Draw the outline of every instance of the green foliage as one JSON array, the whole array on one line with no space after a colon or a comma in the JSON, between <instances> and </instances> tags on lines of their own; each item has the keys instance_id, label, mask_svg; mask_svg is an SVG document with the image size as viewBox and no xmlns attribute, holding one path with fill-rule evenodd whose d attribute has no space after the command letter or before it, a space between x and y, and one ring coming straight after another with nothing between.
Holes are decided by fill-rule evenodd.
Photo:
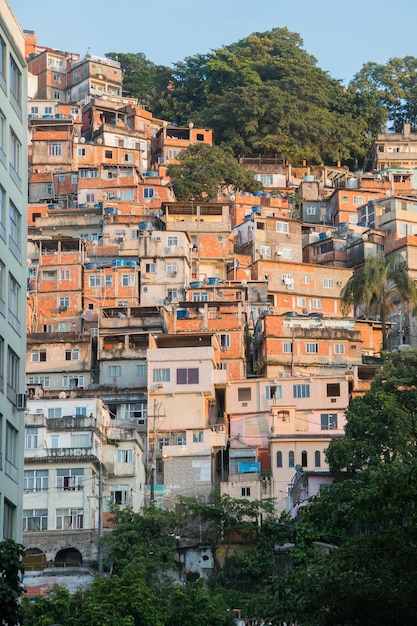
<instances>
[{"instance_id":1,"label":"green foliage","mask_svg":"<svg viewBox=\"0 0 417 626\"><path fill-rule=\"evenodd\" d=\"M12 540L8 539L0 542L0 616L7 626L14 626L20 624L21 612L19 604L20 598L24 588L21 582L23 572L22 559L24 553L24 549L22 545L18 544Z\"/></svg>"},{"instance_id":2,"label":"green foliage","mask_svg":"<svg viewBox=\"0 0 417 626\"><path fill-rule=\"evenodd\" d=\"M174 566L174 554L176 546L175 530L178 523L178 519L174 512L153 507L144 509L139 513L135 513L131 509L114 507L112 519L116 528L104 538L104 550L106 555L105 561L113 566L113 571L120 574L133 562L144 568L148 582L155 579L163 572Z\"/></svg>"},{"instance_id":3,"label":"green foliage","mask_svg":"<svg viewBox=\"0 0 417 626\"><path fill-rule=\"evenodd\" d=\"M230 148L236 156L251 153L277 153L297 164L304 159L317 163L353 162L366 156L371 145L370 128L374 131L376 122L371 123L371 110L375 114L374 102L362 97L358 89L347 89L317 66L316 59L305 51L301 37L285 28L276 28L262 33L254 33L239 41L206 54L189 57L175 65L171 71L155 66L140 55L110 54L111 58L118 58L124 69L126 88L149 106L155 115L182 125L192 122L197 126L213 128L216 143Z\"/></svg>"},{"instance_id":4,"label":"green foliage","mask_svg":"<svg viewBox=\"0 0 417 626\"><path fill-rule=\"evenodd\" d=\"M393 255L386 258L380 257L367 257L363 269L354 273L343 288L340 294L342 309L345 313L353 306L362 308L366 317L380 317L382 330L383 350L387 349L387 317L392 305L392 299L394 295L399 295L403 302L415 309L417 305L417 289L415 283L409 275L404 260Z\"/></svg>"},{"instance_id":5,"label":"green foliage","mask_svg":"<svg viewBox=\"0 0 417 626\"><path fill-rule=\"evenodd\" d=\"M354 78L350 86L364 103L368 114L368 118L372 123L373 130L381 130L375 128L378 122L389 121L394 132L402 132L403 124L409 121L414 129L417 124L417 107L416 103L417 87L417 58L410 56L402 58L392 58L384 65L371 62L365 64L362 69Z\"/></svg>"},{"instance_id":6,"label":"green foliage","mask_svg":"<svg viewBox=\"0 0 417 626\"><path fill-rule=\"evenodd\" d=\"M297 618L304 624L318 626L352 625L381 626L398 623L398 615L406 623L415 623L417 616L415 601L417 590L416 576L417 536L416 526L417 518L417 461L409 464L394 462L366 470L356 477L334 485L312 501L310 505L301 509L293 525L298 528L306 525L310 530L315 528L315 536L311 534L311 540L323 542L330 546L328 554L318 553L310 555L308 560L291 571L275 588L275 613Z\"/></svg>"},{"instance_id":7,"label":"green foliage","mask_svg":"<svg viewBox=\"0 0 417 626\"><path fill-rule=\"evenodd\" d=\"M192 199L199 200L211 200L220 194L224 188L230 193L238 191L255 191L262 188L262 184L255 180L253 174L239 165L231 153L219 147L205 144L192 144L178 156L179 163L170 165L168 173L171 179L174 192L178 201L188 201Z\"/></svg>"}]
</instances>

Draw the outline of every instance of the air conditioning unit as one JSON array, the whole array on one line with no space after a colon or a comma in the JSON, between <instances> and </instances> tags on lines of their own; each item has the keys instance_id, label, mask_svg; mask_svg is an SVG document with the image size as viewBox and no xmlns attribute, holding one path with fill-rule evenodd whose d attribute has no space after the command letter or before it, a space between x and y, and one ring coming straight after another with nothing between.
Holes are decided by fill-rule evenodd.
<instances>
[{"instance_id":1,"label":"air conditioning unit","mask_svg":"<svg viewBox=\"0 0 417 626\"><path fill-rule=\"evenodd\" d=\"M160 242L161 241L161 237L155 237L154 240L156 242Z\"/></svg>"},{"instance_id":2,"label":"air conditioning unit","mask_svg":"<svg viewBox=\"0 0 417 626\"><path fill-rule=\"evenodd\" d=\"M21 411L26 410L27 406L27 398L26 393L18 393L16 396L16 409Z\"/></svg>"},{"instance_id":3,"label":"air conditioning unit","mask_svg":"<svg viewBox=\"0 0 417 626\"><path fill-rule=\"evenodd\" d=\"M163 384L161 383L157 383L157 388L163 388Z\"/></svg>"}]
</instances>

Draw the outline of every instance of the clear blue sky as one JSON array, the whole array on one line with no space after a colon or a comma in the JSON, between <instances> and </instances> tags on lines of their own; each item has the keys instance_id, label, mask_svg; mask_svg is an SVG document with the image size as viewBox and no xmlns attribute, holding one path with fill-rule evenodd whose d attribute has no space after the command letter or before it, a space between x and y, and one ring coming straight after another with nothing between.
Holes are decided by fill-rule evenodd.
<instances>
[{"instance_id":1,"label":"clear blue sky","mask_svg":"<svg viewBox=\"0 0 417 626\"><path fill-rule=\"evenodd\" d=\"M316 58L320 67L334 77L347 83L366 61L384 63L391 57L417 56L417 0L300 0L171 0L70 0L66 3L49 0L8 0L22 28L36 30L38 44L86 55L88 49L91 53L102 57L107 52L143 52L150 61L168 66L189 56L206 52L237 41L254 32L262 32L275 27L285 27L301 35L306 50Z\"/></svg>"}]
</instances>

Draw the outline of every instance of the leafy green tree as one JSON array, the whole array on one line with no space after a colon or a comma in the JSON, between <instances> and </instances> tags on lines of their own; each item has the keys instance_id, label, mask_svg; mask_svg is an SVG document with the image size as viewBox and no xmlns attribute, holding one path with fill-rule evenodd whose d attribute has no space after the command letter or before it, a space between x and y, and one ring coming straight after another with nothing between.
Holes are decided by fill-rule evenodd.
<instances>
[{"instance_id":1,"label":"leafy green tree","mask_svg":"<svg viewBox=\"0 0 417 626\"><path fill-rule=\"evenodd\" d=\"M378 132L382 129L375 127L378 121L387 121L391 124L393 132L401 132L405 122L410 122L415 129L417 123L417 58L410 56L402 58L392 58L385 65L372 62L366 63L354 78L349 87L352 90L370 106L367 107L369 119L374 119L373 130ZM370 113L372 105L374 105L374 114Z\"/></svg>"},{"instance_id":2,"label":"leafy green tree","mask_svg":"<svg viewBox=\"0 0 417 626\"><path fill-rule=\"evenodd\" d=\"M312 163L335 163L340 160L351 164L367 155L371 142L369 134L371 106L369 99L361 97L359 88L347 89L317 66L316 59L303 48L303 42L299 35L284 28L275 28L262 33L256 32L237 42L204 54L189 57L174 65L172 70L153 65L141 55L108 54L113 58L118 58L124 67L125 85L132 95L136 95L149 106L155 115L184 126L192 122L197 126L212 127L216 144L230 148L235 156L251 153L277 153L295 163L308 159Z\"/></svg>"},{"instance_id":3,"label":"leafy green tree","mask_svg":"<svg viewBox=\"0 0 417 626\"><path fill-rule=\"evenodd\" d=\"M192 144L178 155L179 164L170 165L168 173L171 178L173 189L178 201L187 201L194 199L201 201L210 200L218 196L225 188L230 194L239 191L255 191L262 188L262 184L254 179L254 174L245 169L239 164L231 153L219 147L205 144Z\"/></svg>"},{"instance_id":4,"label":"leafy green tree","mask_svg":"<svg viewBox=\"0 0 417 626\"><path fill-rule=\"evenodd\" d=\"M0 615L3 621L6 626L17 626L20 622L21 616L20 599L24 589L22 582L23 569L22 560L24 549L22 545L18 544L12 540L8 539L0 542Z\"/></svg>"},{"instance_id":5,"label":"leafy green tree","mask_svg":"<svg viewBox=\"0 0 417 626\"><path fill-rule=\"evenodd\" d=\"M305 626L382 626L400 623L415 623L417 618L416 596L417 592L416 574L417 540L416 524L417 464L415 460L409 464L394 462L369 469L351 479L336 484L325 490L306 507L301 509L294 523L294 528L308 526L313 544L327 546L327 554L317 548L315 554L309 554L308 560L298 565L282 579L275 582L270 591L273 596L270 604L273 615L283 619L297 619Z\"/></svg>"},{"instance_id":6,"label":"leafy green tree","mask_svg":"<svg viewBox=\"0 0 417 626\"><path fill-rule=\"evenodd\" d=\"M367 257L363 269L355 271L342 290L340 294L342 309L346 314L352 306L362 308L366 316L374 317L378 315L381 321L382 329L382 349L387 350L387 318L391 308L393 295L398 294L404 302L413 308L417 307L417 287L409 275L405 263L402 259L393 255L386 258L380 257Z\"/></svg>"}]
</instances>

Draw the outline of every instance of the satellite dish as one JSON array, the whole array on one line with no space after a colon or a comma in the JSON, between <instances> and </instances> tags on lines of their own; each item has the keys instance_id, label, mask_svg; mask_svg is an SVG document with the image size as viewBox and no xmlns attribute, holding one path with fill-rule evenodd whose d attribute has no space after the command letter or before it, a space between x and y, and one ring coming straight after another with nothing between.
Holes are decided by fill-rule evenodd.
<instances>
[{"instance_id":1,"label":"satellite dish","mask_svg":"<svg viewBox=\"0 0 417 626\"><path fill-rule=\"evenodd\" d=\"M362 235L362 240L365 241L369 240L368 239L368 235L369 234L365 233Z\"/></svg>"},{"instance_id":2,"label":"satellite dish","mask_svg":"<svg viewBox=\"0 0 417 626\"><path fill-rule=\"evenodd\" d=\"M35 397L39 398L43 397L44 394L43 389L39 388L40 389L37 389L35 393Z\"/></svg>"},{"instance_id":3,"label":"satellite dish","mask_svg":"<svg viewBox=\"0 0 417 626\"><path fill-rule=\"evenodd\" d=\"M331 237L332 233L332 232L331 230L327 230L326 232L326 236L329 237Z\"/></svg>"},{"instance_id":4,"label":"satellite dish","mask_svg":"<svg viewBox=\"0 0 417 626\"><path fill-rule=\"evenodd\" d=\"M68 396L66 396L66 392L65 391L61 391L59 394L59 399L64 399Z\"/></svg>"},{"instance_id":5,"label":"satellite dish","mask_svg":"<svg viewBox=\"0 0 417 626\"><path fill-rule=\"evenodd\" d=\"M83 143L81 144L85 143L85 138L83 137L80 138L80 143Z\"/></svg>"},{"instance_id":6,"label":"satellite dish","mask_svg":"<svg viewBox=\"0 0 417 626\"><path fill-rule=\"evenodd\" d=\"M94 247L98 245L98 241L97 240L93 240L91 243L91 247L92 246Z\"/></svg>"},{"instance_id":7,"label":"satellite dish","mask_svg":"<svg viewBox=\"0 0 417 626\"><path fill-rule=\"evenodd\" d=\"M305 308L302 309L302 314L305 315L309 314L308 313L308 310Z\"/></svg>"},{"instance_id":8,"label":"satellite dish","mask_svg":"<svg viewBox=\"0 0 417 626\"><path fill-rule=\"evenodd\" d=\"M97 144L100 145L104 144L103 143L103 140L100 136L97 140Z\"/></svg>"}]
</instances>

